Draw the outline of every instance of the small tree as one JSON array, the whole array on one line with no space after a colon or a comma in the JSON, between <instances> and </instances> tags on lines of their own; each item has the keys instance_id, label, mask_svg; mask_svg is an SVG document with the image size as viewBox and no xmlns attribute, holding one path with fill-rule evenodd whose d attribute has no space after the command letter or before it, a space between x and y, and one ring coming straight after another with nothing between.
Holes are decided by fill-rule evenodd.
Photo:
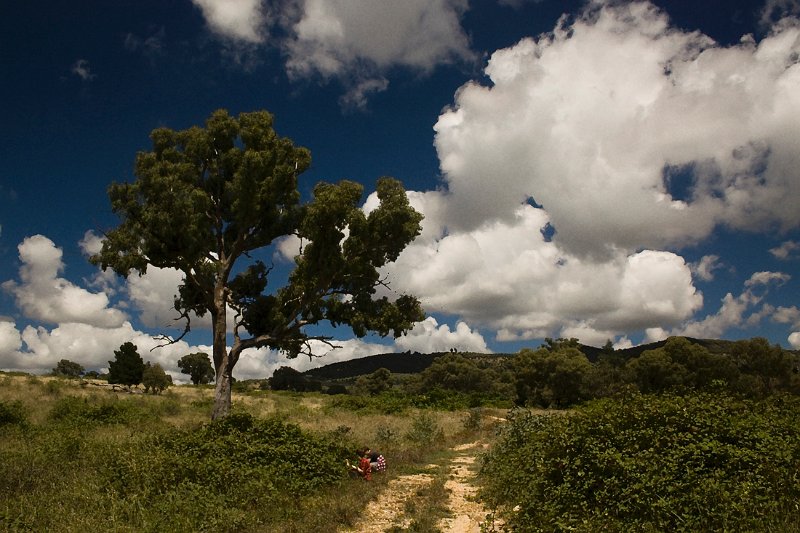
<instances>
[{"instance_id":1,"label":"small tree","mask_svg":"<svg viewBox=\"0 0 800 533\"><path fill-rule=\"evenodd\" d=\"M306 389L306 378L299 371L287 366L281 366L273 372L272 376L269 380L270 389L275 390L291 390L301 392Z\"/></svg>"},{"instance_id":2,"label":"small tree","mask_svg":"<svg viewBox=\"0 0 800 533\"><path fill-rule=\"evenodd\" d=\"M194 385L211 383L215 377L215 373L208 354L201 352L186 354L178 360L177 364L182 373L189 375L191 380Z\"/></svg>"},{"instance_id":3,"label":"small tree","mask_svg":"<svg viewBox=\"0 0 800 533\"><path fill-rule=\"evenodd\" d=\"M149 392L151 388L153 394L159 394L164 390L169 387L172 383L171 377L164 371L160 364L156 363L151 365L151 363L147 362L144 369L142 377L142 383L145 388L145 392Z\"/></svg>"},{"instance_id":4,"label":"small tree","mask_svg":"<svg viewBox=\"0 0 800 533\"><path fill-rule=\"evenodd\" d=\"M362 394L373 395L377 395L392 388L392 372L385 368L380 368L368 375L360 376L357 380L355 386L355 390Z\"/></svg>"},{"instance_id":5,"label":"small tree","mask_svg":"<svg viewBox=\"0 0 800 533\"><path fill-rule=\"evenodd\" d=\"M126 342L120 346L120 349L115 351L115 360L109 362L108 382L112 384L137 385L142 382L143 373L145 368L144 362L137 349L136 345L130 342Z\"/></svg>"},{"instance_id":6,"label":"small tree","mask_svg":"<svg viewBox=\"0 0 800 533\"><path fill-rule=\"evenodd\" d=\"M79 378L85 370L83 366L75 362L70 361L66 359L61 359L53 370L53 374L56 376L60 376L70 378Z\"/></svg>"},{"instance_id":7,"label":"small tree","mask_svg":"<svg viewBox=\"0 0 800 533\"><path fill-rule=\"evenodd\" d=\"M549 346L540 348L536 350L524 349L517 354L513 362L517 393L517 401L521 404L566 407L588 397L587 390L592 366L584 354L576 348L577 342L559 340L554 343L547 339Z\"/></svg>"},{"instance_id":8,"label":"small tree","mask_svg":"<svg viewBox=\"0 0 800 533\"><path fill-rule=\"evenodd\" d=\"M300 354L313 355L312 340L336 348L332 338L312 329L316 324L349 325L356 336L363 337L370 331L399 336L425 317L418 300L410 295L389 295L379 270L394 260L420 232L422 215L413 209L401 184L392 178L379 178L376 190L379 205L368 213L361 209L363 187L355 182L321 183L314 188L312 201L302 203L297 177L311 165L310 152L275 134L272 115L266 112L242 113L237 118L220 109L211 115L204 126L178 131L160 127L151 133L152 151L141 151L136 158L134 183L112 184L108 191L113 211L122 219L120 225L106 233L102 249L90 261L126 277L133 271L144 274L149 266L177 269L184 275L174 305L186 323L184 334L190 330L190 314L211 315L216 386L212 420L230 413L232 372L244 350L263 347L278 350L292 358ZM294 268L283 287L268 287L269 268L261 261L251 259L255 252L274 247L287 237L300 239ZM236 262L251 260L247 267ZM232 331L230 350L227 334ZM228 316L234 321L229 331Z\"/></svg>"}]
</instances>

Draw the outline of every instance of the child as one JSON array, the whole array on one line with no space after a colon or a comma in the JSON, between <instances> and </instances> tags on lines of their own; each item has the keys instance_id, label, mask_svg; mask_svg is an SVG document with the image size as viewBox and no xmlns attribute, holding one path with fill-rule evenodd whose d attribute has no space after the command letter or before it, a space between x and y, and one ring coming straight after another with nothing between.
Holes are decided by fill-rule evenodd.
<instances>
[{"instance_id":1,"label":"child","mask_svg":"<svg viewBox=\"0 0 800 533\"><path fill-rule=\"evenodd\" d=\"M361 475L365 481L371 481L371 475L370 450L366 448L361 450L359 463L358 466L358 471Z\"/></svg>"},{"instance_id":2,"label":"child","mask_svg":"<svg viewBox=\"0 0 800 533\"><path fill-rule=\"evenodd\" d=\"M346 463L351 470L351 474L355 474L360 476L366 481L371 481L371 475L370 452L369 448L361 448L356 451L357 456L359 457L359 461L357 465L353 465L348 460Z\"/></svg>"},{"instance_id":3,"label":"child","mask_svg":"<svg viewBox=\"0 0 800 533\"><path fill-rule=\"evenodd\" d=\"M381 473L385 472L386 468L386 462L384 456L378 452L370 450L369 452L370 458L371 467L371 471Z\"/></svg>"}]
</instances>

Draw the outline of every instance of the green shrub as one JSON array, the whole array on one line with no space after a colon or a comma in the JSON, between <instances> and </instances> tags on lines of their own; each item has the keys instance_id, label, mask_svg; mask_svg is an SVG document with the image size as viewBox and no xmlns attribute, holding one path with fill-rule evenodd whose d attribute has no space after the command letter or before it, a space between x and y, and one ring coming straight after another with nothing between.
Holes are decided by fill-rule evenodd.
<instances>
[{"instance_id":1,"label":"green shrub","mask_svg":"<svg viewBox=\"0 0 800 533\"><path fill-rule=\"evenodd\" d=\"M0 401L0 427L15 425L22 426L27 425L27 419L22 402L18 401Z\"/></svg>"},{"instance_id":2,"label":"green shrub","mask_svg":"<svg viewBox=\"0 0 800 533\"><path fill-rule=\"evenodd\" d=\"M58 397L63 393L64 387L63 383L57 380L49 380L44 383L43 388L44 393L50 396Z\"/></svg>"},{"instance_id":3,"label":"green shrub","mask_svg":"<svg viewBox=\"0 0 800 533\"><path fill-rule=\"evenodd\" d=\"M399 414L409 409L413 403L411 398L401 393L394 391L387 391L374 396L352 395L340 395L334 396L329 404L331 408L343 409L368 413L393 414Z\"/></svg>"},{"instance_id":4,"label":"green shrub","mask_svg":"<svg viewBox=\"0 0 800 533\"><path fill-rule=\"evenodd\" d=\"M194 430L178 430L155 436L143 436L137 444L124 449L116 449L107 464L109 484L125 501L142 503L147 509L148 526L169 530L231 530L246 529L245 525L265 520L282 508L284 498L298 498L341 480L345 474L344 461L349 452L333 438L316 437L276 417L261 420L246 414L235 413ZM170 511L171 516L163 516L158 510ZM175 511L185 508L185 513Z\"/></svg>"},{"instance_id":5,"label":"green shrub","mask_svg":"<svg viewBox=\"0 0 800 533\"><path fill-rule=\"evenodd\" d=\"M537 416L525 410L512 411L500 441L486 457L481 471L486 501L504 511L510 527L523 531L748 531L774 529L800 520L797 504L800 495L800 398L783 396L756 401L706 394L681 397L672 395L615 397L593 402L569 415Z\"/></svg>"},{"instance_id":6,"label":"green shrub","mask_svg":"<svg viewBox=\"0 0 800 533\"><path fill-rule=\"evenodd\" d=\"M49 416L51 420L58 422L80 424L90 423L111 424L126 424L143 415L137 412L137 407L130 402L124 401L104 401L95 403L78 397L67 396L58 400L51 409Z\"/></svg>"},{"instance_id":7,"label":"green shrub","mask_svg":"<svg viewBox=\"0 0 800 533\"><path fill-rule=\"evenodd\" d=\"M480 407L475 407L470 409L463 419L463 426L466 431L476 431L481 429L483 420L483 411Z\"/></svg>"},{"instance_id":8,"label":"green shrub","mask_svg":"<svg viewBox=\"0 0 800 533\"><path fill-rule=\"evenodd\" d=\"M420 447L425 447L443 439L443 430L439 427L431 414L427 412L423 412L415 418L408 433L405 435L406 439Z\"/></svg>"}]
</instances>

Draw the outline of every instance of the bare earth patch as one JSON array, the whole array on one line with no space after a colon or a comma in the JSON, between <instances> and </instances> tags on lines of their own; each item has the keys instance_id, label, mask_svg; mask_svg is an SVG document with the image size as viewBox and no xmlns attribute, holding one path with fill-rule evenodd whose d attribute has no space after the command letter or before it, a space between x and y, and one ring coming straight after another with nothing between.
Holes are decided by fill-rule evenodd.
<instances>
[{"instance_id":1,"label":"bare earth patch","mask_svg":"<svg viewBox=\"0 0 800 533\"><path fill-rule=\"evenodd\" d=\"M476 500L477 488L472 484L476 475L474 467L476 460L476 455L487 446L480 442L474 442L453 448L460 453L451 461L449 478L444 487L450 492L448 507L452 516L441 520L438 526L444 533L480 533L482 524L486 521L487 512L483 505Z\"/></svg>"},{"instance_id":2,"label":"bare earth patch","mask_svg":"<svg viewBox=\"0 0 800 533\"><path fill-rule=\"evenodd\" d=\"M415 474L411 475L400 476L390 481L386 489L380 497L379 501L369 506L360 524L354 530L343 530L354 533L381 533L394 526L405 529L410 525L403 520L405 502L413 498L417 491L433 482L433 476L426 474Z\"/></svg>"},{"instance_id":3,"label":"bare earth patch","mask_svg":"<svg viewBox=\"0 0 800 533\"><path fill-rule=\"evenodd\" d=\"M487 510L476 498L477 489L474 484L476 455L489 446L482 442L474 442L454 447L453 451L458 452L448 465L448 479L445 484L450 496L447 504L449 516L438 523L438 528L444 533L480 533L482 525L485 531L492 531L501 524L496 522L492 524L486 524ZM344 530L350 533L382 533L393 527L404 529L408 528L410 524L404 513L406 501L413 499L420 490L434 482L433 475L423 474L400 476L390 481L377 503L370 506L360 524L352 530ZM429 465L429 468L438 468L438 465Z\"/></svg>"}]
</instances>

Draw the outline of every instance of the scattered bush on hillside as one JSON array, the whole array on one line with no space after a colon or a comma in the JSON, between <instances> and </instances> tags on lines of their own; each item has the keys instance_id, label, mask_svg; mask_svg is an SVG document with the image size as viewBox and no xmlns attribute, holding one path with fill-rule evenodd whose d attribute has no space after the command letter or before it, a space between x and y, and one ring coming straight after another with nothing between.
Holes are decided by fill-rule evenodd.
<instances>
[{"instance_id":1,"label":"scattered bush on hillside","mask_svg":"<svg viewBox=\"0 0 800 533\"><path fill-rule=\"evenodd\" d=\"M777 345L770 345L766 339L757 337L749 340L741 340L734 343L731 351L731 355L742 375L742 379L736 384L736 388L747 395L756 397L763 396L779 391L787 390L796 394L800 392L797 370L800 363L796 355L794 356Z\"/></svg>"},{"instance_id":2,"label":"scattered bush on hillside","mask_svg":"<svg viewBox=\"0 0 800 533\"><path fill-rule=\"evenodd\" d=\"M796 504L800 495L800 398L782 395L761 400L743 400L723 395L701 393L682 396L629 395L594 401L567 415L538 416L521 409L513 411L498 443L486 457L481 470L486 502L502 510L510 528L522 531L748 531L799 523L800 513Z\"/></svg>"},{"instance_id":3,"label":"scattered bush on hillside","mask_svg":"<svg viewBox=\"0 0 800 533\"><path fill-rule=\"evenodd\" d=\"M307 379L302 373L288 366L281 366L273 372L273 374L268 381L270 390L289 390L299 392L306 392L319 391L323 388L321 382Z\"/></svg>"},{"instance_id":4,"label":"scattered bush on hillside","mask_svg":"<svg viewBox=\"0 0 800 533\"><path fill-rule=\"evenodd\" d=\"M78 363L65 359L61 359L52 371L53 375L62 377L73 378L79 378L84 372L84 367Z\"/></svg>"},{"instance_id":5,"label":"scattered bush on hillside","mask_svg":"<svg viewBox=\"0 0 800 533\"><path fill-rule=\"evenodd\" d=\"M438 425L429 412L423 412L413 420L411 427L405 437L409 441L421 448L429 446L436 442L441 442L444 438L443 430Z\"/></svg>"},{"instance_id":6,"label":"scattered bush on hillside","mask_svg":"<svg viewBox=\"0 0 800 533\"><path fill-rule=\"evenodd\" d=\"M27 424L27 417L22 402L18 401L0 401L0 427L16 425L19 426L23 426Z\"/></svg>"},{"instance_id":7,"label":"scattered bush on hillside","mask_svg":"<svg viewBox=\"0 0 800 533\"><path fill-rule=\"evenodd\" d=\"M359 377L356 381L354 391L359 394L369 395L373 396L392 389L392 374L387 368L381 368L372 373Z\"/></svg>"},{"instance_id":8,"label":"scattered bush on hillside","mask_svg":"<svg viewBox=\"0 0 800 533\"><path fill-rule=\"evenodd\" d=\"M69 424L79 424L91 423L106 424L123 424L128 423L142 416L136 405L127 401L106 401L96 402L72 396L66 396L56 401L49 414L49 418L54 421Z\"/></svg>"},{"instance_id":9,"label":"scattered bush on hillside","mask_svg":"<svg viewBox=\"0 0 800 533\"><path fill-rule=\"evenodd\" d=\"M329 385L324 389L324 393L330 395L348 394L349 392L347 387L342 384L335 383Z\"/></svg>"},{"instance_id":10,"label":"scattered bush on hillside","mask_svg":"<svg viewBox=\"0 0 800 533\"><path fill-rule=\"evenodd\" d=\"M486 361L457 354L448 354L435 359L431 365L409 381L405 389L412 394L425 394L437 389L468 394L477 394L487 398L509 397L513 393L512 374L501 364L491 364Z\"/></svg>"}]
</instances>

